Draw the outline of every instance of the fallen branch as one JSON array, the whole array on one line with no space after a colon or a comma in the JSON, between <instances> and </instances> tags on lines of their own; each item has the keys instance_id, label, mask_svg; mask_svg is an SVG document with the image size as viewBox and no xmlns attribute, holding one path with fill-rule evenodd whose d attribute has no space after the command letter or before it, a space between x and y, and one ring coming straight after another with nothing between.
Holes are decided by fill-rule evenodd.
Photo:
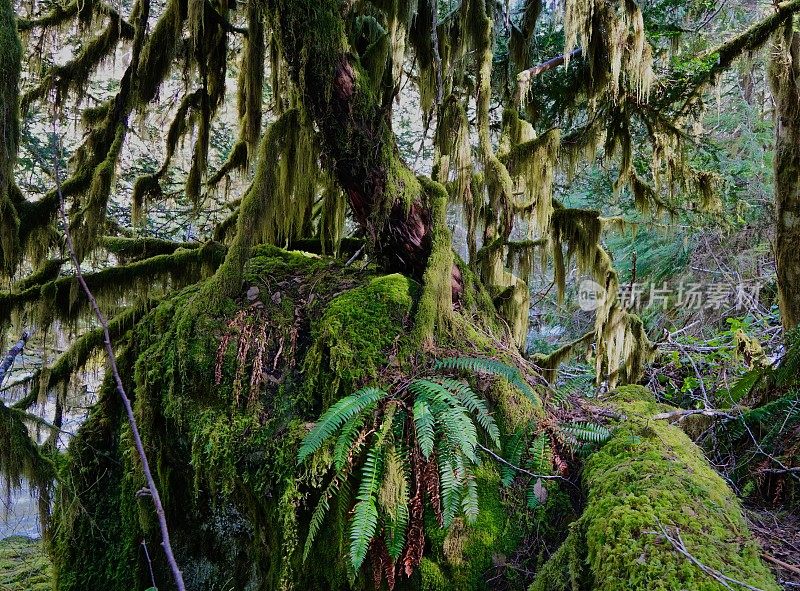
<instances>
[{"instance_id":1,"label":"fallen branch","mask_svg":"<svg viewBox=\"0 0 800 591\"><path fill-rule=\"evenodd\" d=\"M794 573L800 575L800 567L787 563L765 552L762 552L762 556L767 560L780 567L784 569Z\"/></svg>"},{"instance_id":2,"label":"fallen branch","mask_svg":"<svg viewBox=\"0 0 800 591\"><path fill-rule=\"evenodd\" d=\"M700 415L712 417L722 417L730 419L738 418L738 415L734 415L727 411L710 409L696 409L686 410L680 409L678 410L665 412L656 414L651 417L654 420L667 420L678 417L682 418L693 415Z\"/></svg>"},{"instance_id":3,"label":"fallen branch","mask_svg":"<svg viewBox=\"0 0 800 591\"><path fill-rule=\"evenodd\" d=\"M60 143L54 157L56 188L59 198L59 209L64 229L67 249L74 266L77 280L103 330L103 342L116 388L125 409L136 449L141 462L149 494L152 499L156 512L162 539L161 544L178 591L185 591L185 585L171 546L166 518L160 495L151 471L130 400L127 395L119 372L116 357L113 349L108 323L84 278L69 228L69 221L67 216L63 194L61 188L58 162L60 151ZM54 123L54 135L57 136Z\"/></svg>"},{"instance_id":4,"label":"fallen branch","mask_svg":"<svg viewBox=\"0 0 800 591\"><path fill-rule=\"evenodd\" d=\"M0 384L1 384L6 374L13 364L17 356L21 353L30 337L30 333L28 330L24 330L20 338L14 346L10 349L8 353L0 364Z\"/></svg>"},{"instance_id":5,"label":"fallen branch","mask_svg":"<svg viewBox=\"0 0 800 591\"><path fill-rule=\"evenodd\" d=\"M727 589L734 591L729 582L752 591L763 591L763 590L727 576L720 572L704 564L689 552L684 543L678 528L675 528L675 538L669 535L665 527L659 524L662 536L681 554L688 559L705 573L713 578Z\"/></svg>"}]
</instances>

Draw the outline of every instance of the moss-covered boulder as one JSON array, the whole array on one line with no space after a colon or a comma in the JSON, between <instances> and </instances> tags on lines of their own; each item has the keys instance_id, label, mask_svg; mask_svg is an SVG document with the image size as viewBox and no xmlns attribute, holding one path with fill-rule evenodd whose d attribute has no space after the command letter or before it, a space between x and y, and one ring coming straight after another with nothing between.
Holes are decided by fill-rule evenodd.
<instances>
[{"instance_id":1,"label":"moss-covered boulder","mask_svg":"<svg viewBox=\"0 0 800 591\"><path fill-rule=\"evenodd\" d=\"M732 582L736 580L764 591L779 590L772 574L761 560L759 547L749 530L737 499L725 482L706 461L701 450L678 428L650 418L663 409L643 387L619 387L607 404L624 416L610 441L588 459L583 477L588 496L586 507L581 517L573 523L567 540L539 573L529 591L612 591L623 589L634 591L717 591L743 587Z\"/></svg>"},{"instance_id":2,"label":"moss-covered boulder","mask_svg":"<svg viewBox=\"0 0 800 591\"><path fill-rule=\"evenodd\" d=\"M416 282L402 275L380 275L314 255L265 247L257 249L246 267L240 297L209 304L203 283L160 303L117 348L127 391L132 395L144 442L165 504L173 544L189 590L372 589L372 577L353 573L348 560L347 506L332 507L306 561L302 557L311 512L330 473L330 459L324 452L298 467L297 446L321 412L334 401L360 387L398 374L413 352L413 322L420 290ZM97 405L70 445L54 513L53 555L59 590L150 588L150 560L160 589L171 588L150 500L136 492L145 487L123 414L111 381L106 379ZM398 581L397 588L486 589L483 576L497 557L509 554L523 535L500 500L499 477L494 469L485 465L480 471L480 514L477 525L457 525L446 532L431 518L426 526L428 540L423 567ZM428 573L438 571L436 586Z\"/></svg>"}]
</instances>

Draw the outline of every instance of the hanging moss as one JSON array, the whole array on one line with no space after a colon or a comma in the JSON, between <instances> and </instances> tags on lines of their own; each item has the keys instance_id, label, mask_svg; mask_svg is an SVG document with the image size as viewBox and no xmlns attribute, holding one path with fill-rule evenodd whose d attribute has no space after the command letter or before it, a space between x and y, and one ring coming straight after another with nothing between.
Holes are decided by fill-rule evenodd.
<instances>
[{"instance_id":1,"label":"hanging moss","mask_svg":"<svg viewBox=\"0 0 800 591\"><path fill-rule=\"evenodd\" d=\"M293 109L286 112L270 125L262 140L257 164L252 185L243 199L237 218L237 232L223 264L208 287L208 292L217 302L239 292L245 263L249 258L252 247L259 242L275 243L294 234L310 207L313 196L314 177L309 169L315 166L309 132L301 129L299 112Z\"/></svg>"},{"instance_id":2,"label":"hanging moss","mask_svg":"<svg viewBox=\"0 0 800 591\"><path fill-rule=\"evenodd\" d=\"M143 294L160 282L168 286L181 287L207 276L221 264L225 249L215 243L207 243L204 247L187 250L177 250L173 255L160 255L125 265L114 266L104 270L84 275L88 286L101 303L108 303L116 306L120 299L131 294ZM3 305L0 322L7 322L13 312L35 302L43 309L40 313L46 318L73 321L88 311L86 300L79 298L77 282L73 276L64 276L40 285L34 285L18 292L0 292L0 301Z\"/></svg>"},{"instance_id":3,"label":"hanging moss","mask_svg":"<svg viewBox=\"0 0 800 591\"><path fill-rule=\"evenodd\" d=\"M147 42L143 48L140 62L136 72L138 97L136 102L142 107L151 101L156 97L160 84L164 80L172 66L182 36L181 31L186 12L186 0L168 0L161 15L151 31Z\"/></svg>"},{"instance_id":4,"label":"hanging moss","mask_svg":"<svg viewBox=\"0 0 800 591\"><path fill-rule=\"evenodd\" d=\"M55 472L53 463L40 446L32 440L25 422L27 414L19 409L9 408L0 401L0 478L7 495L13 490L18 490L24 480L31 489L33 494L42 494L50 489Z\"/></svg>"},{"instance_id":5,"label":"hanging moss","mask_svg":"<svg viewBox=\"0 0 800 591\"><path fill-rule=\"evenodd\" d=\"M121 39L129 40L133 39L133 29L129 27L122 28L118 14L116 19L111 18L101 33L89 39L73 59L62 65L54 65L37 85L25 93L22 99L23 112L27 112L35 101L46 100L53 92L57 101L61 102L71 95L80 95L84 94L91 75L108 60L112 57ZM87 115L91 119L93 113Z\"/></svg>"}]
</instances>

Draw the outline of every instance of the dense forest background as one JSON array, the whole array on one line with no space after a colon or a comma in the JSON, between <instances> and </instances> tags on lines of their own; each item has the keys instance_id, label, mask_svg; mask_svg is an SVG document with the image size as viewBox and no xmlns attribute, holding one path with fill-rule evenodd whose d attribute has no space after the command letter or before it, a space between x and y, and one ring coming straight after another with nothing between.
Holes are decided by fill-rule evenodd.
<instances>
[{"instance_id":1,"label":"dense forest background","mask_svg":"<svg viewBox=\"0 0 800 591\"><path fill-rule=\"evenodd\" d=\"M109 366L103 331L76 277L76 262L101 308L166 509L178 561L190 589L393 588L452 589L790 589L800 586L798 337L797 234L776 205L782 192L796 208L799 173L796 2L676 0L357 2L0 1L0 96L6 142L0 155L0 341L4 355L24 336L0 380L0 471L5 487L0 535L0 589L182 588L162 555L159 525Z\"/></svg>"}]
</instances>

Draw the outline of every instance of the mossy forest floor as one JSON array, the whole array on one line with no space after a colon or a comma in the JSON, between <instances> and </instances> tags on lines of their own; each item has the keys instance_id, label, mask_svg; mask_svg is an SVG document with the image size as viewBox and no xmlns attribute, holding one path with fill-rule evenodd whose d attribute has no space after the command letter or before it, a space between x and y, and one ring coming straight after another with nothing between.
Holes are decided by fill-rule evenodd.
<instances>
[{"instance_id":1,"label":"mossy forest floor","mask_svg":"<svg viewBox=\"0 0 800 591\"><path fill-rule=\"evenodd\" d=\"M0 591L49 591L52 587L52 580L50 574L50 563L42 547L41 541L21 536L13 536L8 538L0 540Z\"/></svg>"}]
</instances>

